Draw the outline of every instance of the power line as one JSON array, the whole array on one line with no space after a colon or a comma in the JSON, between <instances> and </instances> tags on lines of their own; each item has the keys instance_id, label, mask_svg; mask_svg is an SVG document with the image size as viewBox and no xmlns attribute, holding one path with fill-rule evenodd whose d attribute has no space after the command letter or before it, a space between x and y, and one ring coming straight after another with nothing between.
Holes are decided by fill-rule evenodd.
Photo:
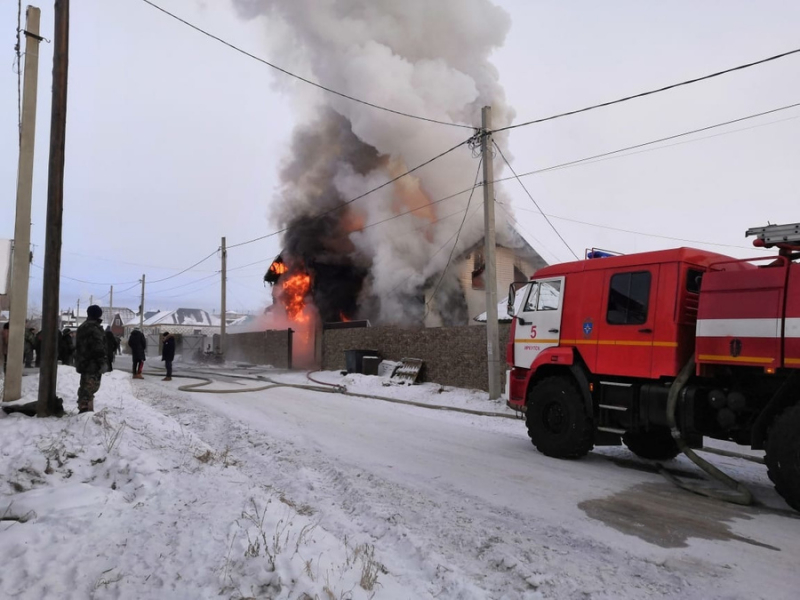
<instances>
[{"instance_id":1,"label":"power line","mask_svg":"<svg viewBox=\"0 0 800 600\"><path fill-rule=\"evenodd\" d=\"M125 285L131 283L131 281L119 282L97 282L89 281L71 277L64 275L60 275L60 278L69 280L90 285L106 286L117 285ZM36 267L43 270L43 267L37 264L32 262L31 264Z\"/></svg>"},{"instance_id":2,"label":"power line","mask_svg":"<svg viewBox=\"0 0 800 600\"><path fill-rule=\"evenodd\" d=\"M639 93L614 100L554 115L500 128L493 130L494 133L549 121L577 114L612 105L655 94L679 87L688 85L713 78L736 71L745 69L799 53L800 49L795 49L759 60L734 67L696 78L668 85L660 88Z\"/></svg>"},{"instance_id":3,"label":"power line","mask_svg":"<svg viewBox=\"0 0 800 600\"><path fill-rule=\"evenodd\" d=\"M792 104L719 123L680 133L664 137L654 140L629 146L615 150L594 155L523 173L509 177L495 179L494 183L501 182L564 168L633 150L683 137L767 115L793 108L800 107L800 103Z\"/></svg>"},{"instance_id":4,"label":"power line","mask_svg":"<svg viewBox=\"0 0 800 600\"><path fill-rule=\"evenodd\" d=\"M315 219L339 210L346 206L351 204L403 178L454 151L460 147L467 144L474 136L471 137L443 152L384 183L363 193L332 208L316 215ZM227 246L228 250L262 240L287 231L288 226L268 234L247 241ZM146 2L149 0L142 0Z\"/></svg>"},{"instance_id":5,"label":"power line","mask_svg":"<svg viewBox=\"0 0 800 600\"><path fill-rule=\"evenodd\" d=\"M496 201L496 204L517 227L521 232L527 234L538 246L540 248L547 252L551 257L555 259L555 262L562 262L555 253L554 253L539 240L528 231L509 211L504 208L504 203ZM540 214L536 211L530 210L529 212Z\"/></svg>"},{"instance_id":6,"label":"power line","mask_svg":"<svg viewBox=\"0 0 800 600\"><path fill-rule=\"evenodd\" d=\"M244 55L268 66L284 74L327 92L369 107L401 116L427 122L454 127L473 129L471 126L443 121L411 114L379 105L351 96L330 88L291 72L238 47L231 43L215 35L210 33L157 5L149 0L141 0L145 3L200 33Z\"/></svg>"},{"instance_id":7,"label":"power line","mask_svg":"<svg viewBox=\"0 0 800 600\"><path fill-rule=\"evenodd\" d=\"M190 266L175 274L170 276L148 282L148 285L156 284L179 276L188 271L201 264L213 256L217 254L218 250L219 249L215 250L204 258Z\"/></svg>"},{"instance_id":8,"label":"power line","mask_svg":"<svg viewBox=\"0 0 800 600\"><path fill-rule=\"evenodd\" d=\"M579 258L553 224L541 209L536 201L530 193L505 156L497 143L493 139L493 144L514 176L517 180L529 198L544 217L547 222L559 238L564 244L573 256L574 256L577 261Z\"/></svg>"},{"instance_id":9,"label":"power line","mask_svg":"<svg viewBox=\"0 0 800 600\"><path fill-rule=\"evenodd\" d=\"M220 271L216 271L211 274L179 285L168 288L157 290L156 293L161 293L177 289L195 284L200 282L217 276Z\"/></svg>"},{"instance_id":10,"label":"power line","mask_svg":"<svg viewBox=\"0 0 800 600\"><path fill-rule=\"evenodd\" d=\"M696 244L752 250L757 250L771 252L769 248L760 248L748 246L710 242L662 235L598 224L560 216L550 214L549 217L551 218L565 221L603 229L648 237L652 237L674 241ZM517 206L513 207L519 210L536 214L542 214L539 212ZM501 205L504 203L497 203Z\"/></svg>"},{"instance_id":11,"label":"power line","mask_svg":"<svg viewBox=\"0 0 800 600\"><path fill-rule=\"evenodd\" d=\"M449 255L448 260L436 285L426 305L428 309L423 317L423 320L429 312L430 308L430 304L433 300L445 276L450 265L462 230L467 219L472 198L477 185L482 165L483 160L482 158L478 161L478 165L472 190L468 199L467 206L461 223L456 233L455 239Z\"/></svg>"}]
</instances>

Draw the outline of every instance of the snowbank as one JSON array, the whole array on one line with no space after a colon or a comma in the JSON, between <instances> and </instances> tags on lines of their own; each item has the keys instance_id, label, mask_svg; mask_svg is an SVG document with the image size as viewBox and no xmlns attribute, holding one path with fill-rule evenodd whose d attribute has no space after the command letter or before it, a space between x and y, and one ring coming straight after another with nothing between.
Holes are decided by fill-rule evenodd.
<instances>
[{"instance_id":1,"label":"snowbank","mask_svg":"<svg viewBox=\"0 0 800 600\"><path fill-rule=\"evenodd\" d=\"M70 367L59 367L58 390L69 413L64 419L35 419L14 414L0 420L0 516L0 553L4 558L0 587L0 597L41 598L229 598L370 597L376 589L392 590L394 586L370 546L341 540L321 529L312 507L298 506L267 481L253 481L243 475L225 447L212 447L184 428L180 419L164 415L138 398L132 381L122 371L105 375L95 402L96 412L78 415L75 404L78 376ZM23 378L24 402L35 399L37 377Z\"/></svg>"}]
</instances>

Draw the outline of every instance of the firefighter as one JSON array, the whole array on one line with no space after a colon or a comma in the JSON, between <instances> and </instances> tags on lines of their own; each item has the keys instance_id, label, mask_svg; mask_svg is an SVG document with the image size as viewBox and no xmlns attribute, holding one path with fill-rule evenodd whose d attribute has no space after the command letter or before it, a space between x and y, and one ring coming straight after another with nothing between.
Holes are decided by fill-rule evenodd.
<instances>
[{"instance_id":1,"label":"firefighter","mask_svg":"<svg viewBox=\"0 0 800 600\"><path fill-rule=\"evenodd\" d=\"M102 372L104 372L107 362L107 350L105 333L101 325L102 317L102 309L95 304L87 308L87 320L77 329L75 351L75 369L81 375L78 393L78 405L79 413L89 412L93 411L93 401L95 393L99 390Z\"/></svg>"}]
</instances>

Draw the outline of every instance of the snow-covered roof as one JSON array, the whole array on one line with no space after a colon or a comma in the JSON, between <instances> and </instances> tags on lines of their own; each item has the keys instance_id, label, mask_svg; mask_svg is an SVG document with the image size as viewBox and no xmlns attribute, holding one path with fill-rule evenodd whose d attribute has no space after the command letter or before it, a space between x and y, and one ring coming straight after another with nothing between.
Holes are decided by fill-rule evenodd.
<instances>
[{"instance_id":1,"label":"snow-covered roof","mask_svg":"<svg viewBox=\"0 0 800 600\"><path fill-rule=\"evenodd\" d=\"M181 308L175 310L158 312L144 321L142 326L171 325L202 326L219 326L219 319L211 315L203 309ZM128 325L139 325L138 318L128 322Z\"/></svg>"}]
</instances>

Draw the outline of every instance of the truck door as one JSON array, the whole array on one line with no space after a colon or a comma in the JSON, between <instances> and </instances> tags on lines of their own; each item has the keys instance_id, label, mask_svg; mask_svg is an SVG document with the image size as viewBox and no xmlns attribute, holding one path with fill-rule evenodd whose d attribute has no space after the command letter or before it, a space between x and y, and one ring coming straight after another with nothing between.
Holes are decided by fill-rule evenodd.
<instances>
[{"instance_id":1,"label":"truck door","mask_svg":"<svg viewBox=\"0 0 800 600\"><path fill-rule=\"evenodd\" d=\"M659 269L658 265L652 265L625 272L611 271L606 278L603 312L603 321L598 330L597 372L601 375L609 375L650 378L652 369L653 345L658 336L655 330L657 289Z\"/></svg>"},{"instance_id":2,"label":"truck door","mask_svg":"<svg viewBox=\"0 0 800 600\"><path fill-rule=\"evenodd\" d=\"M559 277L533 281L529 286L529 290L524 294L522 304L515 317L517 321L515 327L514 350L514 366L524 368L529 368L538 355L545 349L559 345L565 277Z\"/></svg>"}]
</instances>

